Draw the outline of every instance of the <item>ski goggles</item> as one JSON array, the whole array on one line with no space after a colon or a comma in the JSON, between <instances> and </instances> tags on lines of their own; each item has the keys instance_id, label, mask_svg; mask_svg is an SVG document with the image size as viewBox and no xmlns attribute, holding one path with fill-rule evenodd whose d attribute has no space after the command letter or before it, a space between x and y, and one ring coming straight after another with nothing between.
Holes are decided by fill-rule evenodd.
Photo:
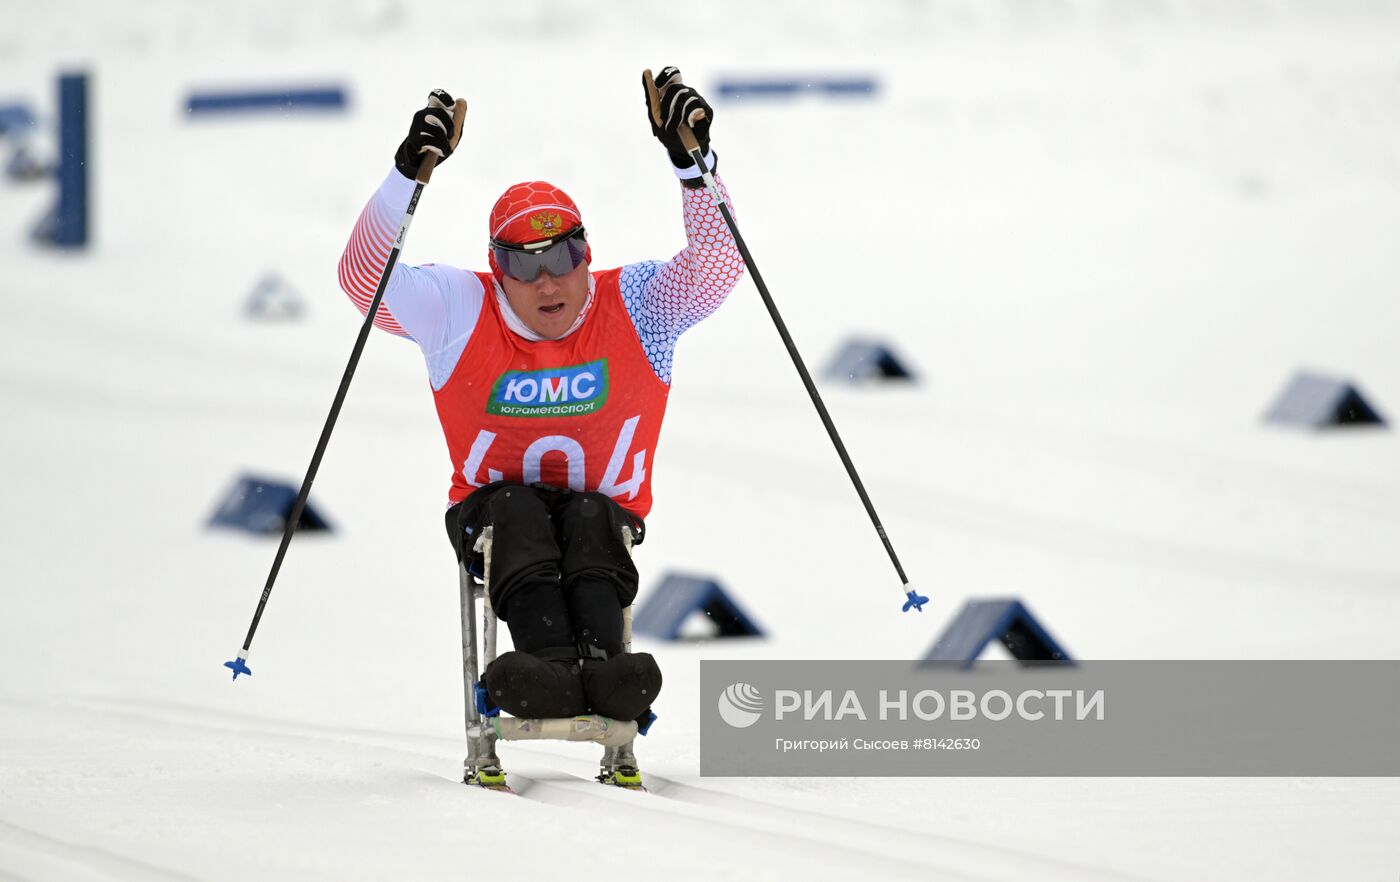
<instances>
[{"instance_id":1,"label":"ski goggles","mask_svg":"<svg viewBox=\"0 0 1400 882\"><path fill-rule=\"evenodd\" d=\"M491 249L497 265L503 274L520 281L533 282L542 270L552 276L561 276L578 267L587 254L586 230L580 226L563 235L550 240L528 244L517 244L491 240Z\"/></svg>"}]
</instances>

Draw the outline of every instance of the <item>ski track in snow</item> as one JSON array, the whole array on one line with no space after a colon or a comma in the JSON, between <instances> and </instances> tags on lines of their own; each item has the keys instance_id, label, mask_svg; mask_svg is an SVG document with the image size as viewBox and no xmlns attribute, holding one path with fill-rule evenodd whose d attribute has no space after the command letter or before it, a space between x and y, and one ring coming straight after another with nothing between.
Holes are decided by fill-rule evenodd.
<instances>
[{"instance_id":1,"label":"ski track in snow","mask_svg":"<svg viewBox=\"0 0 1400 882\"><path fill-rule=\"evenodd\" d=\"M886 825L727 793L646 772L643 753L643 776L650 790L644 793L603 786L592 780L597 763L552 752L535 744L502 744L508 776L515 797L585 813L589 817L649 831L661 830L678 838L696 838L698 829L708 831L731 848L751 849L753 853L778 851L794 860L813 860L818 868L856 864L882 878L930 878L984 882L1027 878L1075 880L1082 882L1132 882L1149 878L1114 872L902 826ZM385 753L440 765L459 762L462 745L450 739L389 732L339 729L216 711L165 702L118 701L97 697L37 702L0 701L59 712L98 713L151 724L198 729L239 737L250 735L299 742L308 750L329 745L352 754ZM509 795L462 786L463 798L510 799ZM186 877L162 871L128 860L152 879L182 879ZM514 757L529 771L512 770ZM113 863L127 860L110 854ZM109 854L90 848L98 857Z\"/></svg>"},{"instance_id":2,"label":"ski track in snow","mask_svg":"<svg viewBox=\"0 0 1400 882\"><path fill-rule=\"evenodd\" d=\"M156 882L190 882L197 878L163 868L90 845L67 842L0 819L0 880L11 878L41 880L45 882L98 882L115 878Z\"/></svg>"}]
</instances>

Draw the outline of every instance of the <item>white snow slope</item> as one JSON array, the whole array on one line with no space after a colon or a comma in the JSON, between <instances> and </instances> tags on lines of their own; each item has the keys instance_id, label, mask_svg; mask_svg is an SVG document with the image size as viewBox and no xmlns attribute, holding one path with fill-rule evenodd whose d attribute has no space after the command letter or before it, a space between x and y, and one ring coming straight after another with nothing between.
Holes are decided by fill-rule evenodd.
<instances>
[{"instance_id":1,"label":"white snow slope","mask_svg":"<svg viewBox=\"0 0 1400 882\"><path fill-rule=\"evenodd\" d=\"M1308 0L613 4L534 0L507 5L60 0L2 7L0 101L26 98L51 114L54 74L75 65L94 73L95 247L77 256L32 249L24 233L52 195L44 185L0 184L0 409L5 414L0 633L0 879L421 879L593 872L668 879L917 878L925 879L1394 880L1400 872L1400 784L1393 779L716 779L698 777L698 669L701 658L914 658L969 597L1019 595L1080 658L1394 658L1400 650L1400 467L1391 431L1304 433L1267 428L1259 418L1299 366L1355 377L1383 414L1399 415L1400 3ZM340 531L294 541L251 654L256 677L230 684L221 665L240 645L277 544L203 528L235 474L246 469L301 480L359 323L334 278L342 244L418 105L438 85L472 101L464 144L427 189L404 259L482 266L488 205L509 182L540 177L563 184L584 208L598 266L669 255L682 243L677 188L643 119L638 71L673 63L709 92L726 72L873 73L883 86L875 101L716 104L714 139L746 236L802 350L816 368L851 333L886 337L917 366L922 382L905 390L824 387L828 403L914 582L936 602L922 615L899 615L897 582L750 282L681 343L647 544L637 553L645 590L669 568L717 574L772 634L763 642L651 644L668 677L656 730L638 746L653 794L614 792L592 783L595 747L503 745L519 799L463 787L456 581L440 518L449 469L416 347L379 333L371 339L313 494ZM329 81L352 88L349 114L194 121L180 110L191 86ZM311 304L304 322L247 323L243 299L266 271L282 273Z\"/></svg>"}]
</instances>

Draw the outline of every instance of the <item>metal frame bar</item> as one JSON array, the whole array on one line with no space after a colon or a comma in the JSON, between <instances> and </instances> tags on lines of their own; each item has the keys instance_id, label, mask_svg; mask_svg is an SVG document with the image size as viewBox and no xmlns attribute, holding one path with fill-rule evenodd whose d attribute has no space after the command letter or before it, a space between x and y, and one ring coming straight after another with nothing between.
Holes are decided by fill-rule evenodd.
<instances>
[{"instance_id":1,"label":"metal frame bar","mask_svg":"<svg viewBox=\"0 0 1400 882\"><path fill-rule=\"evenodd\" d=\"M485 582L479 585L467 569L467 557L464 553L463 560L459 561L459 588L461 608L465 717L467 740L467 755L464 761L464 782L471 782L475 775L485 769L500 769L500 761L496 755L494 730L484 726L476 702L476 689L482 670L495 656L495 616L491 613ZM486 635L484 642L486 652L479 658L476 622L476 602L479 597L482 601ZM489 526L478 539L473 551L480 550L484 544L487 563L484 574L489 574L490 530Z\"/></svg>"}]
</instances>

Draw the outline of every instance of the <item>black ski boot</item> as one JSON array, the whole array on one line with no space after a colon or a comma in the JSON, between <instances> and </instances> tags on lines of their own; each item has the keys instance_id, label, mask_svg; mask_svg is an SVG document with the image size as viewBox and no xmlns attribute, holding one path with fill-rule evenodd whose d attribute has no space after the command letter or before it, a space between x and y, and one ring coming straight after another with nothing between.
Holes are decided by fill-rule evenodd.
<instances>
[{"instance_id":1,"label":"black ski boot","mask_svg":"<svg viewBox=\"0 0 1400 882\"><path fill-rule=\"evenodd\" d=\"M568 717L587 713L587 703L580 678L579 660L563 595L557 582L537 582L496 600L499 614L508 626L516 650L502 654L489 665L482 678L491 702L514 717L539 719Z\"/></svg>"},{"instance_id":2,"label":"black ski boot","mask_svg":"<svg viewBox=\"0 0 1400 882\"><path fill-rule=\"evenodd\" d=\"M648 653L622 653L603 660L593 658L583 659L582 685L589 705L594 713L617 720L638 720L645 715L659 693L662 683L661 672L653 656Z\"/></svg>"},{"instance_id":3,"label":"black ski boot","mask_svg":"<svg viewBox=\"0 0 1400 882\"><path fill-rule=\"evenodd\" d=\"M543 657L520 651L510 651L501 655L488 666L483 678L490 700L502 710L517 718L538 719L570 717L587 713L587 703L582 687L577 658Z\"/></svg>"}]
</instances>

